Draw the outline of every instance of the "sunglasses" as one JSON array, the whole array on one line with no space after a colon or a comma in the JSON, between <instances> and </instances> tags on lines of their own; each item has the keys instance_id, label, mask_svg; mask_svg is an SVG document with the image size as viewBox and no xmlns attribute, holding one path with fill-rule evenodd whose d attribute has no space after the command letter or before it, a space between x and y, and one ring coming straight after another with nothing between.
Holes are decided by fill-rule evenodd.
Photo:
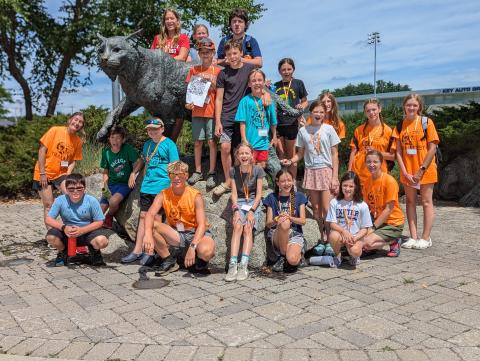
<instances>
[{"instance_id":1,"label":"sunglasses","mask_svg":"<svg viewBox=\"0 0 480 361\"><path fill-rule=\"evenodd\" d=\"M147 125L157 125L164 126L163 122L161 120L157 119L147 119L149 120L145 120L144 124Z\"/></svg>"},{"instance_id":2,"label":"sunglasses","mask_svg":"<svg viewBox=\"0 0 480 361\"><path fill-rule=\"evenodd\" d=\"M199 49L204 48L212 48L214 47L214 43L212 42L201 42L197 44L197 48Z\"/></svg>"},{"instance_id":3,"label":"sunglasses","mask_svg":"<svg viewBox=\"0 0 480 361\"><path fill-rule=\"evenodd\" d=\"M79 187L68 187L66 188L68 192L72 192L70 193L76 192L80 192L84 190L86 188L82 186L77 186Z\"/></svg>"},{"instance_id":4,"label":"sunglasses","mask_svg":"<svg viewBox=\"0 0 480 361\"><path fill-rule=\"evenodd\" d=\"M182 177L186 175L186 173L182 172L175 173L173 172L169 172L169 176L173 178L177 176L180 177Z\"/></svg>"}]
</instances>

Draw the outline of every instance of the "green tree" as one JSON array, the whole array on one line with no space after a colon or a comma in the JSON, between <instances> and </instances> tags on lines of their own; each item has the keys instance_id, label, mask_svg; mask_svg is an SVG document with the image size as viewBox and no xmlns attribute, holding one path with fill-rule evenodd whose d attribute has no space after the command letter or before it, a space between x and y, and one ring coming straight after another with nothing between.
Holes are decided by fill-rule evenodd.
<instances>
[{"instance_id":1,"label":"green tree","mask_svg":"<svg viewBox=\"0 0 480 361\"><path fill-rule=\"evenodd\" d=\"M97 32L106 36L127 34L140 28L146 29L140 43L147 46L158 32L161 13L165 7L174 7L180 10L184 24L183 29L188 30L200 17L214 26L224 25L230 11L236 7L243 7L248 11L253 21L259 18L265 9L262 4L255 4L253 0L213 0L208 2L197 0L172 0L168 1L148 0L139 1L123 0L64 0L55 15L47 11L44 0L0 0L0 72L4 78L7 70L10 75L21 87L25 101L26 119L33 119L33 107L37 109L46 104L46 115L50 116L54 114L61 91L73 92L90 82L90 70L96 63L95 47L98 43ZM84 77L79 74L81 66L89 71Z\"/></svg>"},{"instance_id":2,"label":"green tree","mask_svg":"<svg viewBox=\"0 0 480 361\"><path fill-rule=\"evenodd\" d=\"M342 88L336 88L335 90L331 91L327 89L322 91L322 94L326 92L330 92L336 97L373 94L374 90L373 84L363 82L356 85L350 83L346 86ZM402 91L408 91L412 89L408 85L396 84L390 81L378 80L377 83L377 93L397 92Z\"/></svg>"},{"instance_id":3,"label":"green tree","mask_svg":"<svg viewBox=\"0 0 480 361\"><path fill-rule=\"evenodd\" d=\"M4 103L9 102L7 103L12 103L13 101L8 91L0 84L0 116L6 115L7 111L4 107Z\"/></svg>"}]
</instances>

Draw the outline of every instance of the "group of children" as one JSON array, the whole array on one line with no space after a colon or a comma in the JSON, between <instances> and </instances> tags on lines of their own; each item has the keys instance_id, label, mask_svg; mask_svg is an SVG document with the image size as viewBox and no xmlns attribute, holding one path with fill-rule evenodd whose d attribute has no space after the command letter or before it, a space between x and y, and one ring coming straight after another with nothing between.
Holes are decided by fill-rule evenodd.
<instances>
[{"instance_id":1,"label":"group of children","mask_svg":"<svg viewBox=\"0 0 480 361\"><path fill-rule=\"evenodd\" d=\"M375 98L364 103L365 123L357 128L350 143L351 150L347 173L339 180L338 146L346 136L345 125L339 116L337 104L333 95L328 93L310 103L308 119L291 117L275 108L265 75L259 68L262 62L259 46L255 39L245 33L249 19L245 11L236 9L229 18L232 34L222 39L215 59L215 44L208 37L208 29L197 26L196 49L200 64L192 67L186 79L189 83L196 77L210 84L203 106L187 103L185 107L192 111L192 134L194 142L195 170L188 179L190 186L204 179L201 167L203 141L208 141L210 161L206 184L216 197L231 191L232 217L231 255L228 264L227 281L242 280L248 278L248 263L253 241L253 231L258 223L262 202L266 209L266 225L269 229L268 236L278 257L273 270L293 269L300 264L305 248L302 226L306 220L306 205L310 201L320 232L318 244L313 250L311 263L337 266L341 263L340 251L345 246L353 265L357 264L362 253L390 245L388 256L399 256L404 218L398 203L398 183L388 173L388 163L397 160L400 171L400 180L405 189L410 238L402 247L422 249L431 246L430 234L434 217L432 200L433 186L437 179L435 153L439 140L432 120L422 116L422 99L414 93L406 97L403 104L405 116L393 130L381 120L381 104ZM138 174L143 168L144 176L140 191L140 215L135 246L131 253L122 259L125 264L139 260L142 265L152 265L156 261L152 251L152 236L158 241L166 238L151 230L154 226L161 230L162 215L154 213L147 223L146 217L159 194L173 186L168 166L179 159L176 143L163 135L164 125L160 118L146 120L145 126L150 139L144 144L141 158L125 141L124 130L114 127L109 134L109 146L103 151L101 165L104 170L105 195L100 212L92 212L92 222L99 222L105 213L105 227L111 227L111 221L121 202L135 186ZM308 105L308 94L302 81L293 77L295 66L293 59L284 58L277 65L282 79L270 88L292 107L304 111ZM163 31L154 42L152 49L162 49L178 60L185 60L189 56L182 49L178 14L167 9L163 19ZM276 150L284 168L275 175L275 191L262 201L262 189L266 183L264 170L272 148ZM416 198L419 189L424 210L424 228L420 239L416 225ZM36 181L36 187L44 201L46 188L64 179L49 177ZM45 148L52 148L42 137L39 155L39 175L45 177ZM308 196L296 190L297 164L303 159L305 168L302 187ZM217 144L215 137L219 140L224 182L217 184L216 167ZM73 171L74 161L79 159L77 152L71 152L62 176ZM63 232L62 238L73 232L46 218L47 225ZM169 226L183 235L185 224L172 222ZM56 202L47 216L54 219L59 213ZM75 203L75 197L70 197L68 185L76 182L67 179L67 200ZM106 245L103 239L92 243L97 250ZM60 251L58 239L46 239ZM71 187L72 195L81 189L81 183ZM66 134L75 133L69 119ZM240 254L240 241L243 236L243 246ZM149 250L144 252L146 238ZM231 155L234 146L234 160Z\"/></svg>"}]
</instances>

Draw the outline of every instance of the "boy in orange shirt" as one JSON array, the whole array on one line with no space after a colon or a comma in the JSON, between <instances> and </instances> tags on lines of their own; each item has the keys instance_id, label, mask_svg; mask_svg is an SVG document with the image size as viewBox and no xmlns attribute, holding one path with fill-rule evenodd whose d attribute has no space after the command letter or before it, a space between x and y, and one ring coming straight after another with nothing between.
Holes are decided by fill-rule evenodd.
<instances>
[{"instance_id":1,"label":"boy in orange shirt","mask_svg":"<svg viewBox=\"0 0 480 361\"><path fill-rule=\"evenodd\" d=\"M371 174L371 176L363 187L363 198L368 204L373 221L373 228L369 229L368 233L363 239L363 249L368 251L372 250L381 249L386 245L390 245L390 250L386 255L390 257L399 257L400 251L401 237L404 225L404 216L398 202L398 194L399 188L395 179L388 174L383 172L381 168L383 161L382 153L376 150L369 150L366 155L366 164Z\"/></svg>"},{"instance_id":2,"label":"boy in orange shirt","mask_svg":"<svg viewBox=\"0 0 480 361\"><path fill-rule=\"evenodd\" d=\"M201 170L201 161L203 141L207 140L209 147L210 163L206 186L211 189L216 186L216 163L217 149L215 140L213 138L213 129L215 106L216 84L217 76L221 69L212 64L215 51L215 46L212 40L208 38L202 38L197 43L198 54L201 60L201 65L192 67L187 75L186 82L190 83L193 77L199 77L211 83L208 94L202 107L189 103L184 106L192 111L192 137L195 142L194 147L195 171L188 180L189 185L194 185L198 180L203 180L203 176Z\"/></svg>"},{"instance_id":3,"label":"boy in orange shirt","mask_svg":"<svg viewBox=\"0 0 480 361\"><path fill-rule=\"evenodd\" d=\"M167 168L171 183L170 187L161 191L155 198L145 217L145 234L143 245L145 253L150 255L155 250L162 259L161 263L157 268L159 272L166 273L178 270L177 259L169 253L169 246L181 247L184 266L193 272L208 273L208 262L215 254L215 243L209 230L204 207L204 203L201 193L185 183L188 176L188 165L181 161L176 161L169 164ZM166 224L155 218L163 207L166 217Z\"/></svg>"},{"instance_id":4,"label":"boy in orange shirt","mask_svg":"<svg viewBox=\"0 0 480 361\"><path fill-rule=\"evenodd\" d=\"M405 248L425 249L433 245L430 236L434 218L433 197L434 184L438 181L436 164L434 160L438 144L439 138L432 120L426 117L422 117L423 102L420 96L416 94L410 94L404 99L403 104L405 117L399 125L394 130L392 136L396 142L396 154L400 172L400 181L404 186L406 198L406 207L410 236L409 240L401 246ZM422 237L418 239L416 217L417 190L420 191L423 209L423 228Z\"/></svg>"}]
</instances>

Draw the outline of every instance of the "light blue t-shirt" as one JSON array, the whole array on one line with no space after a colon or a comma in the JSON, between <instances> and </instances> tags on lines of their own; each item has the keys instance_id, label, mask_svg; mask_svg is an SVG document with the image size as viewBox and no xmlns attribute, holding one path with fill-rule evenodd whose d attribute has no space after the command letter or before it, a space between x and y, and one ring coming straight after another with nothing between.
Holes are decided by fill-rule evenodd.
<instances>
[{"instance_id":1,"label":"light blue t-shirt","mask_svg":"<svg viewBox=\"0 0 480 361\"><path fill-rule=\"evenodd\" d=\"M328 168L333 168L331 147L332 147L340 143L340 140L334 128L328 124L322 124L321 126L309 125L300 128L297 137L295 146L303 148L305 149L304 157L305 167L311 169Z\"/></svg>"},{"instance_id":2,"label":"light blue t-shirt","mask_svg":"<svg viewBox=\"0 0 480 361\"><path fill-rule=\"evenodd\" d=\"M246 129L246 138L250 145L256 150L269 150L269 137L268 135L270 127L277 125L277 119L275 111L275 107L272 102L268 107L264 107L261 99L249 94L241 99L236 113L235 120L237 122L241 122L245 123ZM265 135L260 135L258 131L263 129ZM262 112L263 114L263 128L262 125Z\"/></svg>"},{"instance_id":3,"label":"light blue t-shirt","mask_svg":"<svg viewBox=\"0 0 480 361\"><path fill-rule=\"evenodd\" d=\"M62 195L56 198L48 214L49 217L56 219L59 215L65 225L71 226L73 225L81 227L88 225L95 221L103 221L105 218L101 209L100 204L96 198L86 193L78 203L73 203L67 195Z\"/></svg>"},{"instance_id":4,"label":"light blue t-shirt","mask_svg":"<svg viewBox=\"0 0 480 361\"><path fill-rule=\"evenodd\" d=\"M179 156L176 144L170 138L166 138L161 141L155 153L153 154L157 145L154 141L150 139L144 143L142 155L145 162L146 173L141 186L140 193L155 195L159 193L170 186L170 179L168 175L167 168L169 163L179 160Z\"/></svg>"},{"instance_id":5,"label":"light blue t-shirt","mask_svg":"<svg viewBox=\"0 0 480 361\"><path fill-rule=\"evenodd\" d=\"M373 227L368 205L364 202L356 203L352 201L338 200L335 198L330 201L330 205L326 220L328 222L335 223L344 229L348 230L352 235L356 235L362 228L366 228ZM347 220L350 225L350 229L348 229Z\"/></svg>"}]
</instances>

